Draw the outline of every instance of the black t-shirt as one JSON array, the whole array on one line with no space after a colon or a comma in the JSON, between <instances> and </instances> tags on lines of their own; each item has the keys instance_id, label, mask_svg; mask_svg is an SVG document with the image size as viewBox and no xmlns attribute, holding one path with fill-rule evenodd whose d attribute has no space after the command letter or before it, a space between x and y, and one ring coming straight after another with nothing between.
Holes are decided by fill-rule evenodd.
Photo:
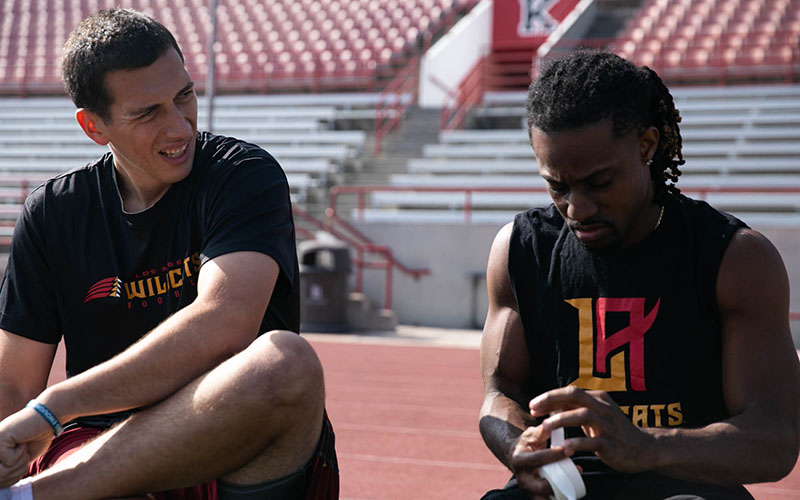
<instances>
[{"instance_id":1,"label":"black t-shirt","mask_svg":"<svg viewBox=\"0 0 800 500\"><path fill-rule=\"evenodd\" d=\"M274 329L299 330L299 290L294 228L286 177L274 158L257 146L231 138L199 132L193 168L187 178L171 187L154 206L135 215L123 212L110 152L95 162L47 181L29 196L16 225L6 271L0 291L0 328L35 341L56 344L63 335L67 351L67 375L73 376L118 354L175 312L193 301L197 295L197 274L205 261L235 251L257 251L271 256L280 266L280 274L262 323L262 332Z\"/></svg>"},{"instance_id":2,"label":"black t-shirt","mask_svg":"<svg viewBox=\"0 0 800 500\"><path fill-rule=\"evenodd\" d=\"M509 245L509 273L524 330L535 394L566 385L607 391L637 426L648 427L700 427L728 417L722 389L721 326L715 292L718 271L729 240L745 224L700 202L681 196L668 195L662 222L656 230L635 245L607 255L592 253L579 242L554 207L531 210L516 217ZM592 457L577 460L588 472L594 468Z\"/></svg>"}]
</instances>

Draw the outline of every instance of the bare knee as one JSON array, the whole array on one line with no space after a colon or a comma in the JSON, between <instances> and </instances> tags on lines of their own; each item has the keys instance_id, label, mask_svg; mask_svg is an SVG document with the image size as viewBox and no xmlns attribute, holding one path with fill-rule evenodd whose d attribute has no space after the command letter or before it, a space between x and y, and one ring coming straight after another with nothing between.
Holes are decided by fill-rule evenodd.
<instances>
[{"instance_id":1,"label":"bare knee","mask_svg":"<svg viewBox=\"0 0 800 500\"><path fill-rule=\"evenodd\" d=\"M304 405L315 401L324 402L324 387L322 366L311 345L296 333L276 330L264 334L257 338L245 351L248 362L248 378L253 377L253 381L266 392L266 396L275 403L294 404Z\"/></svg>"}]
</instances>

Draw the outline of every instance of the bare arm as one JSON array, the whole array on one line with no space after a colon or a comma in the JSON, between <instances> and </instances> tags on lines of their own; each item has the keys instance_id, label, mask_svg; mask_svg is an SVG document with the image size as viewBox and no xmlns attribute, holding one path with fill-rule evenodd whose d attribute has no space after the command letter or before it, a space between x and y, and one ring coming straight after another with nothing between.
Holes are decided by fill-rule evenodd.
<instances>
[{"instance_id":1,"label":"bare arm","mask_svg":"<svg viewBox=\"0 0 800 500\"><path fill-rule=\"evenodd\" d=\"M480 430L487 447L514 473L521 487L532 493L548 497L551 491L547 483L538 477L537 467L566 457L563 450L545 448L550 434L534 424L527 407L532 395L527 348L515 298L512 291L507 269L509 240L511 229L510 223L500 230L493 243L487 268L487 284L489 299L489 307L481 341L481 362L484 390L484 399L480 414Z\"/></svg>"},{"instance_id":2,"label":"bare arm","mask_svg":"<svg viewBox=\"0 0 800 500\"><path fill-rule=\"evenodd\" d=\"M716 291L722 322L723 391L731 418L697 429L640 429L633 427L607 394L596 391L581 391L571 387L552 391L535 399L531 404L533 414L544 415L555 409L568 410L544 420L543 427L582 426L589 437L568 439L566 446L574 450L593 451L614 469L630 472L652 470L683 478L722 483L745 483L774 481L789 474L799 454L798 421L800 414L800 368L788 326L788 279L780 256L768 240L753 230L742 230L736 234L725 253L718 277Z\"/></svg>"},{"instance_id":3,"label":"bare arm","mask_svg":"<svg viewBox=\"0 0 800 500\"><path fill-rule=\"evenodd\" d=\"M485 442L498 459L510 468L510 458L514 443L532 422L526 405L532 395L526 393L529 377L527 348L524 341L522 327L508 276L507 265L508 242L511 226L507 224L498 234L492 246L487 269L487 284L489 299L489 306L481 340L481 366L485 396L480 416L480 429Z\"/></svg>"},{"instance_id":4,"label":"bare arm","mask_svg":"<svg viewBox=\"0 0 800 500\"><path fill-rule=\"evenodd\" d=\"M777 251L767 239L753 230L745 229L736 234L725 254L717 282L717 296L723 324L723 379L725 400L732 418L696 431L668 432L659 436L655 446L663 446L665 452L658 454L657 468L677 475L722 481L759 482L778 480L792 470L798 455L798 421L800 417L800 368L788 325L789 285L784 265Z\"/></svg>"},{"instance_id":5,"label":"bare arm","mask_svg":"<svg viewBox=\"0 0 800 500\"><path fill-rule=\"evenodd\" d=\"M270 256L256 252L237 252L220 256L204 264L198 277L198 296L191 304L172 315L138 342L114 358L44 391L38 399L46 405L64 422L79 416L119 411L155 403L167 397L197 377L247 346L259 333L260 325L279 273L278 265Z\"/></svg>"},{"instance_id":6,"label":"bare arm","mask_svg":"<svg viewBox=\"0 0 800 500\"><path fill-rule=\"evenodd\" d=\"M28 401L44 390L56 350L57 346L31 340L0 329L0 420L22 408Z\"/></svg>"}]
</instances>

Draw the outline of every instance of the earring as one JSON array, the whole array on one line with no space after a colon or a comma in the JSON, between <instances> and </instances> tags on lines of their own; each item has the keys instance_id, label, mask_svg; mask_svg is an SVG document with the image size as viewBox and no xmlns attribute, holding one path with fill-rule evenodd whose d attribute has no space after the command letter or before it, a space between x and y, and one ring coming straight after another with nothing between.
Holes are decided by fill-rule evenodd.
<instances>
[{"instance_id":1,"label":"earring","mask_svg":"<svg viewBox=\"0 0 800 500\"><path fill-rule=\"evenodd\" d=\"M653 160L652 158L646 161L646 165L649 167L652 166Z\"/></svg>"}]
</instances>

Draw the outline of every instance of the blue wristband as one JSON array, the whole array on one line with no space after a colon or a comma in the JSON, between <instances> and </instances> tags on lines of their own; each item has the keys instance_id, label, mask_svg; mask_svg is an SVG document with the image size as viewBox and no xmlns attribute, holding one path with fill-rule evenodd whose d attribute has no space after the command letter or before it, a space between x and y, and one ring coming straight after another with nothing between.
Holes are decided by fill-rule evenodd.
<instances>
[{"instance_id":1,"label":"blue wristband","mask_svg":"<svg viewBox=\"0 0 800 500\"><path fill-rule=\"evenodd\" d=\"M53 429L55 437L59 435L63 432L63 427L56 416L44 405L35 399L33 399L26 404L26 408L31 408L44 418Z\"/></svg>"}]
</instances>

